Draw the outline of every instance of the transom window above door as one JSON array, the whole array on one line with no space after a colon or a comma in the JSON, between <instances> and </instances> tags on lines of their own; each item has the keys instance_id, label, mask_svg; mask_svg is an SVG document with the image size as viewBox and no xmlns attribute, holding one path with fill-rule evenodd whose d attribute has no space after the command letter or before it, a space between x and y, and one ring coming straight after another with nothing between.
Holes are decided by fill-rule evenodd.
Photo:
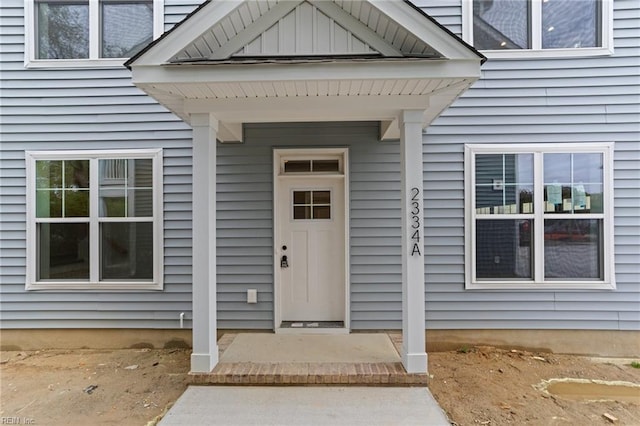
<instances>
[{"instance_id":1,"label":"transom window above door","mask_svg":"<svg viewBox=\"0 0 640 426\"><path fill-rule=\"evenodd\" d=\"M26 65L30 67L45 66L81 67L86 66L122 65L124 59L132 56L147 45L162 32L163 10L163 0L26 0L25 5L26 39L27 47Z\"/></svg>"},{"instance_id":2,"label":"transom window above door","mask_svg":"<svg viewBox=\"0 0 640 426\"><path fill-rule=\"evenodd\" d=\"M315 158L311 159L305 158L283 158L281 161L280 173L283 174L343 174L343 169L342 158L337 156L334 158Z\"/></svg>"}]
</instances>

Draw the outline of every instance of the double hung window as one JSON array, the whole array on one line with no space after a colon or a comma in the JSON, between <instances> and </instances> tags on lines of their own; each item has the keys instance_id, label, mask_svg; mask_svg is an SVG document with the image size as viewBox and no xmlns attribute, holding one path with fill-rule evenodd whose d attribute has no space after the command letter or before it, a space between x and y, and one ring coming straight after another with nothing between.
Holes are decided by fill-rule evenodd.
<instances>
[{"instance_id":1,"label":"double hung window","mask_svg":"<svg viewBox=\"0 0 640 426\"><path fill-rule=\"evenodd\" d=\"M105 151L27 152L28 191L27 204L28 226L27 230L28 250L27 289L98 289L111 288L134 289L162 289L162 250L161 235L162 213L162 177L160 167L161 151L156 150L109 152Z\"/></svg>"},{"instance_id":2,"label":"double hung window","mask_svg":"<svg viewBox=\"0 0 640 426\"><path fill-rule=\"evenodd\" d=\"M465 14L463 33L466 40L478 49L484 51L491 57L506 57L565 56L610 54L612 46L612 0L470 0L464 2Z\"/></svg>"},{"instance_id":3,"label":"double hung window","mask_svg":"<svg viewBox=\"0 0 640 426\"><path fill-rule=\"evenodd\" d=\"M122 65L123 60L132 56L152 41L162 30L162 0L27 0L26 5L27 41L27 66L82 66L104 64Z\"/></svg>"},{"instance_id":4,"label":"double hung window","mask_svg":"<svg viewBox=\"0 0 640 426\"><path fill-rule=\"evenodd\" d=\"M467 288L613 288L612 175L612 146L607 144L587 145L528 145L515 147L498 145L470 145L466 147L467 245L469 249L467 271Z\"/></svg>"}]
</instances>

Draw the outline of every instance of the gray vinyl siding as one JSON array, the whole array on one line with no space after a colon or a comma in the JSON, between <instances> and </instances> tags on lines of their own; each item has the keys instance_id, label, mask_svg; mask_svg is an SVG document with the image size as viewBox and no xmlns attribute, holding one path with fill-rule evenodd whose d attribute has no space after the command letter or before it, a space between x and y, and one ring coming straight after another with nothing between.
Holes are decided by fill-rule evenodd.
<instances>
[{"instance_id":1,"label":"gray vinyl siding","mask_svg":"<svg viewBox=\"0 0 640 426\"><path fill-rule=\"evenodd\" d=\"M189 127L132 85L129 71L124 68L80 69L24 69L24 16L22 0L3 0L0 4L0 63L1 71L0 218L0 318L2 328L178 328L179 314L184 311L188 321L191 317L191 131ZM163 148L164 194L164 290L127 292L111 291L25 291L26 251L26 197L25 150L128 149L134 148ZM187 14L196 4L175 6L168 0L165 9L167 17Z\"/></svg>"},{"instance_id":2,"label":"gray vinyl siding","mask_svg":"<svg viewBox=\"0 0 640 426\"><path fill-rule=\"evenodd\" d=\"M615 55L607 57L525 60L491 60L484 64L482 78L429 128L424 138L426 326L431 329L512 328L640 329L640 130L639 84L640 8L636 0L614 0ZM180 312L185 312L189 328L191 315L191 172L191 129L133 86L127 69L24 69L23 0L1 0L0 7L1 126L0 169L0 326L8 328L104 327L113 328L177 328ZM615 142L615 245L617 291L464 291L464 240L463 147L465 143ZM350 148L350 210L351 326L355 329L393 329L401 325L399 144L376 142L378 126L361 123L247 125L245 145L218 145L218 326L222 328L273 328L272 147L346 146ZM164 292L26 292L24 288L26 260L25 149L107 149L163 147L164 195ZM415 0L417 4L456 34L461 34L461 0ZM165 0L165 29L171 28L198 5L199 1ZM258 304L246 305L247 288L258 288Z\"/></svg>"},{"instance_id":3,"label":"gray vinyl siding","mask_svg":"<svg viewBox=\"0 0 640 426\"><path fill-rule=\"evenodd\" d=\"M490 60L482 66L482 78L464 95L442 114L426 132L424 148L425 183L426 323L429 329L472 329L493 328L546 329L587 329L636 330L640 328L640 76L640 4L633 0L614 0L614 23L615 55L606 57L511 60ZM464 174L463 147L465 143L559 143L564 142L615 142L614 166L616 291L464 291ZM460 1L449 1L441 7L428 7L425 9L459 35L462 29L452 17L451 6L460 6ZM420 0L421 5L431 2Z\"/></svg>"},{"instance_id":4,"label":"gray vinyl siding","mask_svg":"<svg viewBox=\"0 0 640 426\"><path fill-rule=\"evenodd\" d=\"M381 329L383 325L400 326L400 252L399 143L379 143L379 127L377 123L290 123L286 124L254 124L245 126L245 142L241 144L218 144L217 218L218 236L218 319L220 328L273 328L273 148L326 147L348 147L350 160L350 263L352 327L358 330L372 324ZM246 289L258 289L258 303L254 305L246 304Z\"/></svg>"}]
</instances>

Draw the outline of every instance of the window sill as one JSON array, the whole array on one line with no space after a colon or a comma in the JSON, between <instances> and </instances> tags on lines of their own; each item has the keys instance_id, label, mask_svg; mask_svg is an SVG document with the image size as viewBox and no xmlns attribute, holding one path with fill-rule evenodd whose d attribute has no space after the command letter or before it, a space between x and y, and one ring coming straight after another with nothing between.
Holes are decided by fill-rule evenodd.
<instances>
[{"instance_id":1,"label":"window sill","mask_svg":"<svg viewBox=\"0 0 640 426\"><path fill-rule=\"evenodd\" d=\"M111 58L109 59L82 59L78 60L74 59L44 60L33 60L25 61L25 68L30 69L42 69L46 68L65 69L88 68L124 68L124 64L129 58Z\"/></svg>"},{"instance_id":2,"label":"window sill","mask_svg":"<svg viewBox=\"0 0 640 426\"><path fill-rule=\"evenodd\" d=\"M558 291L572 291L579 290L583 291L594 290L615 290L616 286L614 282L593 281L550 282L539 283L531 282L501 281L485 281L481 282L467 282L465 286L465 290L534 290L539 291L543 290Z\"/></svg>"},{"instance_id":3,"label":"window sill","mask_svg":"<svg viewBox=\"0 0 640 426\"><path fill-rule=\"evenodd\" d=\"M159 291L164 289L162 283L157 283L147 282L143 283L137 282L123 282L102 282L98 283L78 282L45 282L27 283L25 289L28 291L43 291L70 290L93 291L106 291L139 290L146 290Z\"/></svg>"},{"instance_id":4,"label":"window sill","mask_svg":"<svg viewBox=\"0 0 640 426\"><path fill-rule=\"evenodd\" d=\"M596 56L610 56L614 54L613 49L603 47L598 48L586 48L564 49L541 49L495 50L482 50L481 52L490 59L515 59L519 60L536 59L559 58L593 57Z\"/></svg>"}]
</instances>

